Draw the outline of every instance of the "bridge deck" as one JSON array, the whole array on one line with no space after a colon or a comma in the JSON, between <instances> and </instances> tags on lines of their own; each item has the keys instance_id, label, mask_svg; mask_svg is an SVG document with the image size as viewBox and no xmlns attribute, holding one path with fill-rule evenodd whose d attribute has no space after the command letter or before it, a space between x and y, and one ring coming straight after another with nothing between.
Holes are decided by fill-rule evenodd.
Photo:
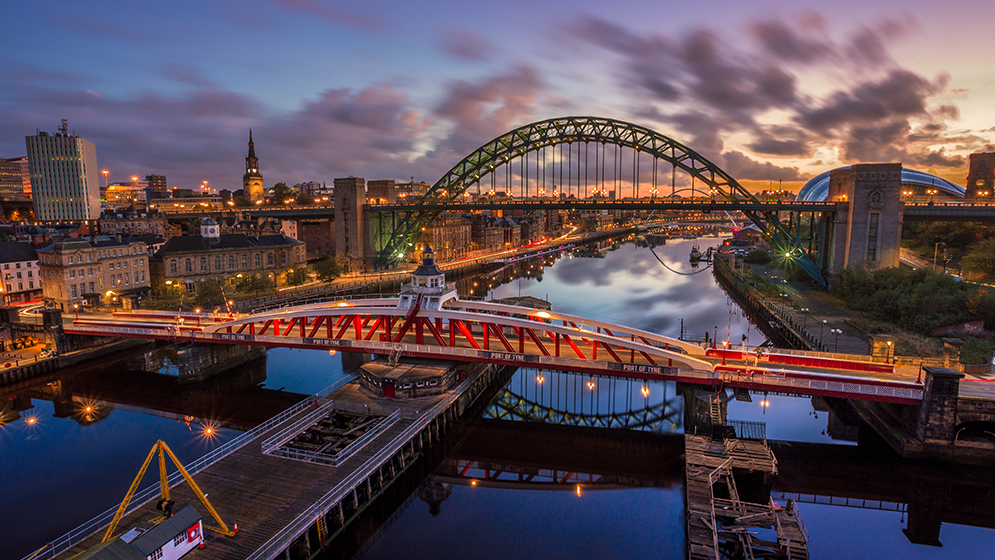
<instances>
[{"instance_id":1,"label":"bridge deck","mask_svg":"<svg viewBox=\"0 0 995 560\"><path fill-rule=\"evenodd\" d=\"M418 418L418 413L446 397L441 395L405 401L391 401L391 406L402 409L402 418L337 467L302 462L263 454L260 443L299 420L313 409L307 409L259 436L232 454L195 475L197 483L230 528L236 521L240 532L232 539L210 531L205 532L206 548L195 555L199 558L214 558L222 560L243 560L275 534L288 525L322 496L357 470L384 446L396 438ZM146 523L158 516L154 499L123 517L116 532L121 533L140 523ZM205 525L215 525L213 520L187 484L171 488L172 499L177 502L177 509L192 503L204 516ZM358 392L354 383L333 392L334 400L372 405L376 404ZM105 528L56 557L67 560L99 543Z\"/></svg>"}]
</instances>

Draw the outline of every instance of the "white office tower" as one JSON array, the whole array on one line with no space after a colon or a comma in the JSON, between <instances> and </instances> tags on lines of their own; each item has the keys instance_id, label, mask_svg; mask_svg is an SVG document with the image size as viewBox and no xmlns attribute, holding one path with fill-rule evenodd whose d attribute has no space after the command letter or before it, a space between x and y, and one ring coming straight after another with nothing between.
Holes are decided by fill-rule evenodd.
<instances>
[{"instance_id":1,"label":"white office tower","mask_svg":"<svg viewBox=\"0 0 995 560\"><path fill-rule=\"evenodd\" d=\"M57 134L39 131L36 135L25 137L33 194L34 214L36 221L71 221L96 220L100 214L100 201L99 174L94 143L68 133L67 122L64 118Z\"/></svg>"}]
</instances>

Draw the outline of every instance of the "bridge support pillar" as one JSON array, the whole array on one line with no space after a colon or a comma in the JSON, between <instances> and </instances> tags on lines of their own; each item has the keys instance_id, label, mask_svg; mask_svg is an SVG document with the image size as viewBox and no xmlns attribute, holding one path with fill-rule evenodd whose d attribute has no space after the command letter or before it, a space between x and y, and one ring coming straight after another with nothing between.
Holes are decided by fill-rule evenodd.
<instances>
[{"instance_id":1,"label":"bridge support pillar","mask_svg":"<svg viewBox=\"0 0 995 560\"><path fill-rule=\"evenodd\" d=\"M914 432L920 442L952 446L955 438L955 429L957 422L957 411L959 396L959 384L964 374L953 369L936 367L923 367L925 374L923 396L918 413L914 417L917 423L914 427Z\"/></svg>"},{"instance_id":2,"label":"bridge support pillar","mask_svg":"<svg viewBox=\"0 0 995 560\"><path fill-rule=\"evenodd\" d=\"M860 264L872 270L898 266L904 208L904 204L901 200L901 163L854 165L847 169L836 169L831 172L827 201L837 202L836 220L832 226L831 252L827 257L828 268L833 272Z\"/></svg>"}]
</instances>

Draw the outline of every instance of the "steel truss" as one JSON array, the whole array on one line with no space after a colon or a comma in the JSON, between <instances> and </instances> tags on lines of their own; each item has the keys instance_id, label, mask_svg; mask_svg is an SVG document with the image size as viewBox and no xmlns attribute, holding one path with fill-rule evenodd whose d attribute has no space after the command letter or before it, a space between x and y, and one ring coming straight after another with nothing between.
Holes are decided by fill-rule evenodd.
<instances>
[{"instance_id":1,"label":"steel truss","mask_svg":"<svg viewBox=\"0 0 995 560\"><path fill-rule=\"evenodd\" d=\"M532 401L506 389L487 409L484 414L487 418L598 428L623 429L663 432L662 427L682 418L683 410L682 406L675 406L669 401L653 404L642 409L602 414L598 413L573 412L558 410Z\"/></svg>"},{"instance_id":2,"label":"steel truss","mask_svg":"<svg viewBox=\"0 0 995 560\"><path fill-rule=\"evenodd\" d=\"M386 267L398 262L407 252L408 245L413 242L421 228L443 212L419 207L455 203L464 192L499 167L530 152L561 144L596 142L630 148L666 161L704 183L726 200L759 202L751 193L726 172L690 148L651 129L619 120L587 116L571 116L535 122L508 132L488 142L467 156L441 177L411 209L382 232L376 266ZM801 241L782 224L774 210L742 210L762 232L777 253L791 259L822 287L827 285L821 270L802 247Z\"/></svg>"}]
</instances>

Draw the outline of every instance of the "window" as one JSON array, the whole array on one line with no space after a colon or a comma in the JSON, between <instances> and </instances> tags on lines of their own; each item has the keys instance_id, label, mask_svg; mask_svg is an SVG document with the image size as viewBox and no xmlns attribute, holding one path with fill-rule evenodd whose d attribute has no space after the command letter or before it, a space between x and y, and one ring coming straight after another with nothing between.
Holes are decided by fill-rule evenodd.
<instances>
[{"instance_id":1,"label":"window","mask_svg":"<svg viewBox=\"0 0 995 560\"><path fill-rule=\"evenodd\" d=\"M869 217L869 225L867 243L867 261L876 261L876 253L878 237L879 213L872 213Z\"/></svg>"},{"instance_id":2,"label":"window","mask_svg":"<svg viewBox=\"0 0 995 560\"><path fill-rule=\"evenodd\" d=\"M141 282L145 282L145 272L143 271L141 271Z\"/></svg>"},{"instance_id":3,"label":"window","mask_svg":"<svg viewBox=\"0 0 995 560\"><path fill-rule=\"evenodd\" d=\"M248 256L244 254L242 255L241 256L241 266L244 270L244 268L248 268Z\"/></svg>"},{"instance_id":4,"label":"window","mask_svg":"<svg viewBox=\"0 0 995 560\"><path fill-rule=\"evenodd\" d=\"M285 266L286 264L287 266L287 254L284 250L284 252L281 252L281 265Z\"/></svg>"},{"instance_id":5,"label":"window","mask_svg":"<svg viewBox=\"0 0 995 560\"><path fill-rule=\"evenodd\" d=\"M72 298L76 298L77 296L77 286L74 284L70 286L71 290L71 296Z\"/></svg>"},{"instance_id":6,"label":"window","mask_svg":"<svg viewBox=\"0 0 995 560\"><path fill-rule=\"evenodd\" d=\"M20 279L22 278L22 274L21 272L17 272L16 275L17 278Z\"/></svg>"},{"instance_id":7,"label":"window","mask_svg":"<svg viewBox=\"0 0 995 560\"><path fill-rule=\"evenodd\" d=\"M136 284L139 283L139 272L135 271L137 272L134 272L134 281Z\"/></svg>"},{"instance_id":8,"label":"window","mask_svg":"<svg viewBox=\"0 0 995 560\"><path fill-rule=\"evenodd\" d=\"M208 270L207 260L205 257L201 257L200 260L200 271L203 272L207 272Z\"/></svg>"},{"instance_id":9,"label":"window","mask_svg":"<svg viewBox=\"0 0 995 560\"><path fill-rule=\"evenodd\" d=\"M93 268L88 268L87 270L88 274L86 275L90 276L93 276Z\"/></svg>"},{"instance_id":10,"label":"window","mask_svg":"<svg viewBox=\"0 0 995 560\"><path fill-rule=\"evenodd\" d=\"M170 273L174 275L178 273L176 260L171 260L170 263Z\"/></svg>"},{"instance_id":11,"label":"window","mask_svg":"<svg viewBox=\"0 0 995 560\"><path fill-rule=\"evenodd\" d=\"M255 254L254 259L254 264L255 268L261 268L262 265L261 260L261 254Z\"/></svg>"},{"instance_id":12,"label":"window","mask_svg":"<svg viewBox=\"0 0 995 560\"><path fill-rule=\"evenodd\" d=\"M29 289L34 289L33 281L29 281Z\"/></svg>"},{"instance_id":13,"label":"window","mask_svg":"<svg viewBox=\"0 0 995 560\"><path fill-rule=\"evenodd\" d=\"M221 270L221 260L220 256L215 256L214 262L214 266L215 270Z\"/></svg>"},{"instance_id":14,"label":"window","mask_svg":"<svg viewBox=\"0 0 995 560\"><path fill-rule=\"evenodd\" d=\"M28 278L32 278L33 276L33 275L32 271L28 271L27 276Z\"/></svg>"},{"instance_id":15,"label":"window","mask_svg":"<svg viewBox=\"0 0 995 560\"><path fill-rule=\"evenodd\" d=\"M139 260L139 264L140 266L144 266L144 258L140 258Z\"/></svg>"},{"instance_id":16,"label":"window","mask_svg":"<svg viewBox=\"0 0 995 560\"><path fill-rule=\"evenodd\" d=\"M89 292L91 293L95 293L94 282L89 282Z\"/></svg>"},{"instance_id":17,"label":"window","mask_svg":"<svg viewBox=\"0 0 995 560\"><path fill-rule=\"evenodd\" d=\"M19 262L15 264L15 268L18 269L22 268L21 267L21 262L20 264Z\"/></svg>"},{"instance_id":18,"label":"window","mask_svg":"<svg viewBox=\"0 0 995 560\"><path fill-rule=\"evenodd\" d=\"M161 547L147 556L147 560L158 560L162 558L163 556L163 550Z\"/></svg>"},{"instance_id":19,"label":"window","mask_svg":"<svg viewBox=\"0 0 995 560\"><path fill-rule=\"evenodd\" d=\"M174 537L174 547L180 546L186 539L186 532L184 531Z\"/></svg>"},{"instance_id":20,"label":"window","mask_svg":"<svg viewBox=\"0 0 995 560\"><path fill-rule=\"evenodd\" d=\"M274 266L275 263L274 258L274 254L272 253L268 253L267 256L267 265L270 266Z\"/></svg>"},{"instance_id":21,"label":"window","mask_svg":"<svg viewBox=\"0 0 995 560\"><path fill-rule=\"evenodd\" d=\"M68 263L70 264L74 264L74 258L71 254L68 258ZM19 264L17 267L19 268Z\"/></svg>"},{"instance_id":22,"label":"window","mask_svg":"<svg viewBox=\"0 0 995 560\"><path fill-rule=\"evenodd\" d=\"M4 265L4 270L9 270L10 268L10 267L9 263L5 264Z\"/></svg>"},{"instance_id":23,"label":"window","mask_svg":"<svg viewBox=\"0 0 995 560\"><path fill-rule=\"evenodd\" d=\"M23 282L18 282L18 290L21 291L23 290Z\"/></svg>"},{"instance_id":24,"label":"window","mask_svg":"<svg viewBox=\"0 0 995 560\"><path fill-rule=\"evenodd\" d=\"M191 259L187 258L186 260L185 258L185 272L190 273L192 272L192 263Z\"/></svg>"},{"instance_id":25,"label":"window","mask_svg":"<svg viewBox=\"0 0 995 560\"><path fill-rule=\"evenodd\" d=\"M228 258L228 268L230 269L234 269L235 267L235 259L234 255L229 255Z\"/></svg>"},{"instance_id":26,"label":"window","mask_svg":"<svg viewBox=\"0 0 995 560\"><path fill-rule=\"evenodd\" d=\"M6 288L7 292L11 292L13 291L12 286L12 284L8 284L10 283L6 284Z\"/></svg>"},{"instance_id":27,"label":"window","mask_svg":"<svg viewBox=\"0 0 995 560\"><path fill-rule=\"evenodd\" d=\"M92 262L92 254L88 253L86 256L86 262Z\"/></svg>"},{"instance_id":28,"label":"window","mask_svg":"<svg viewBox=\"0 0 995 560\"><path fill-rule=\"evenodd\" d=\"M69 272L69 278L74 278L76 277L76 273L75 269L71 269Z\"/></svg>"}]
</instances>

